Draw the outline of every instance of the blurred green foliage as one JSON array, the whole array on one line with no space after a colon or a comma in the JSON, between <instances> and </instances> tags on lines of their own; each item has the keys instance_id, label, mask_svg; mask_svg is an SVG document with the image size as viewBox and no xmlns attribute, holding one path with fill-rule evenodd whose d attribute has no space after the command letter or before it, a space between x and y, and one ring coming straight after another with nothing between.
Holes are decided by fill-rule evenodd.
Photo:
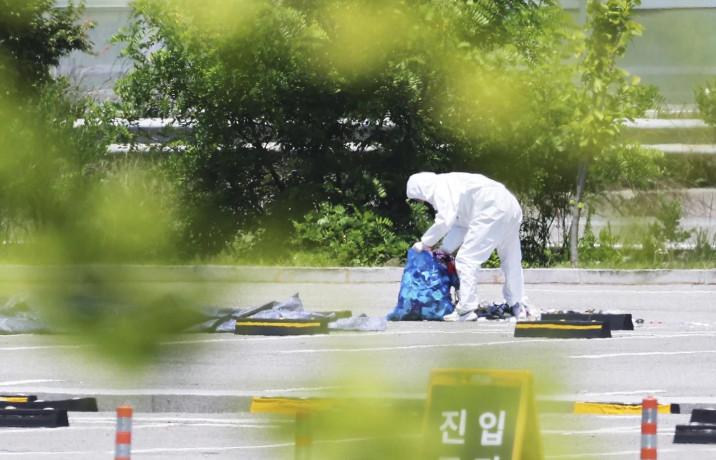
<instances>
[{"instance_id":1,"label":"blurred green foliage","mask_svg":"<svg viewBox=\"0 0 716 460\"><path fill-rule=\"evenodd\" d=\"M196 317L195 308L201 286L176 294L157 284L131 283L131 268L112 272L98 264L161 263L176 260L174 195L162 169L148 167L133 159L107 158L107 147L110 140L125 137L128 131L112 122L116 111L108 105L96 105L72 89L64 78L55 77L51 71L61 57L73 51L87 51L91 49L86 33L91 24L81 23L83 5L58 8L49 0L0 0L0 187L0 254L4 261L28 266L25 277L14 288L30 291L42 316L53 331L71 331L92 340L93 348L126 364L139 364L158 351L157 345L163 334L183 330Z\"/></svg>"},{"instance_id":2,"label":"blurred green foliage","mask_svg":"<svg viewBox=\"0 0 716 460\"><path fill-rule=\"evenodd\" d=\"M702 119L713 126L716 126L716 80L708 82L702 87L695 89L694 94Z\"/></svg>"},{"instance_id":3,"label":"blurred green foliage","mask_svg":"<svg viewBox=\"0 0 716 460\"><path fill-rule=\"evenodd\" d=\"M140 272L147 278L139 280L133 266L118 265L110 268L101 265L59 266L43 266L35 267L30 277L40 277L47 281L37 284L29 284L34 304L52 333L66 335L71 341L90 345L81 351L98 356L130 370L140 370L145 365L154 361L166 348L161 347L161 342L198 324L205 319L197 307L211 301L213 293L201 282L188 282L179 287L175 286L169 287L164 283L151 282L151 267Z\"/></svg>"},{"instance_id":4,"label":"blurred green foliage","mask_svg":"<svg viewBox=\"0 0 716 460\"><path fill-rule=\"evenodd\" d=\"M47 83L54 80L51 71L53 67L58 65L60 58L75 50L89 51L92 45L88 40L87 31L93 25L79 22L85 7L83 0L76 8L71 1L67 8L54 8L56 0L0 0L0 76L0 103L11 103L13 97L39 90Z\"/></svg>"},{"instance_id":5,"label":"blurred green foliage","mask_svg":"<svg viewBox=\"0 0 716 460\"><path fill-rule=\"evenodd\" d=\"M72 124L87 106L72 99L66 81L52 77L51 69L59 62L60 57L76 50L88 50L90 46L86 36L87 25L77 25L83 8L52 9L54 1L39 0L23 1L3 0L0 7L0 136L3 140L0 151L0 219L4 251L22 250L24 258L34 259L37 254L29 243L65 227L81 209L73 205L74 200L82 197L83 175L84 168L99 157L107 141L100 139L97 132L76 132ZM55 251L49 249L45 253L50 260Z\"/></svg>"}]
</instances>

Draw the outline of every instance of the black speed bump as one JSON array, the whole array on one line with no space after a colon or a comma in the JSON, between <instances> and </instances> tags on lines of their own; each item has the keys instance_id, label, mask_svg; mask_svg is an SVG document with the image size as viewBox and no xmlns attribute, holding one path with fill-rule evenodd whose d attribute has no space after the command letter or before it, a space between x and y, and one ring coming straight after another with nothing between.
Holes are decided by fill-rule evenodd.
<instances>
[{"instance_id":1,"label":"black speed bump","mask_svg":"<svg viewBox=\"0 0 716 460\"><path fill-rule=\"evenodd\" d=\"M0 404L5 403L25 403L32 402L38 399L36 395L30 395L4 394L0 394Z\"/></svg>"},{"instance_id":2,"label":"black speed bump","mask_svg":"<svg viewBox=\"0 0 716 460\"><path fill-rule=\"evenodd\" d=\"M236 320L235 334L250 335L266 335L275 336L304 335L327 334L329 332L327 319L311 319L307 320L301 319L277 319L241 318Z\"/></svg>"},{"instance_id":3,"label":"black speed bump","mask_svg":"<svg viewBox=\"0 0 716 460\"><path fill-rule=\"evenodd\" d=\"M535 337L558 338L611 338L611 330L608 322L596 321L555 320L541 320L539 321L520 321L516 323L514 337Z\"/></svg>"},{"instance_id":4,"label":"black speed bump","mask_svg":"<svg viewBox=\"0 0 716 460\"><path fill-rule=\"evenodd\" d=\"M0 427L65 427L69 426L68 418L66 410L50 409L25 409L7 408L5 409L0 409Z\"/></svg>"},{"instance_id":5,"label":"black speed bump","mask_svg":"<svg viewBox=\"0 0 716 460\"><path fill-rule=\"evenodd\" d=\"M716 425L716 409L712 409L694 408L691 413L690 423L694 423L709 424Z\"/></svg>"},{"instance_id":6,"label":"black speed bump","mask_svg":"<svg viewBox=\"0 0 716 460\"><path fill-rule=\"evenodd\" d=\"M684 443L707 444L716 444L716 425L706 424L690 424L688 425L676 425L675 430L674 443Z\"/></svg>"},{"instance_id":7,"label":"black speed bump","mask_svg":"<svg viewBox=\"0 0 716 460\"><path fill-rule=\"evenodd\" d=\"M98 412L98 407L96 398L91 397L49 401L43 400L39 400L35 397L31 397L30 399L25 401L19 400L16 402L0 398L0 409L11 407L18 409L49 409L47 408L62 410L80 412ZM21 398L12 398L16 400Z\"/></svg>"},{"instance_id":8,"label":"black speed bump","mask_svg":"<svg viewBox=\"0 0 716 460\"><path fill-rule=\"evenodd\" d=\"M567 312L561 313L544 313L540 316L542 320L565 320L588 321L597 321L608 322L611 330L634 330L634 327L631 314L617 314L595 313L582 313L571 311Z\"/></svg>"},{"instance_id":9,"label":"black speed bump","mask_svg":"<svg viewBox=\"0 0 716 460\"><path fill-rule=\"evenodd\" d=\"M675 430L674 443L711 444L716 444L716 409L708 409L694 408L691 413L690 423L687 425L676 425Z\"/></svg>"}]
</instances>

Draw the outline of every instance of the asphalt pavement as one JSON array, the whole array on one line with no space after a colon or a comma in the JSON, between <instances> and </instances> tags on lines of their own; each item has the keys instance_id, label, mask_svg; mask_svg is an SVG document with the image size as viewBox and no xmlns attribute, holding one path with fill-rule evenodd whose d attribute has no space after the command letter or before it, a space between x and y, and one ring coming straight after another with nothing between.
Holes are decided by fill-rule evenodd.
<instances>
[{"instance_id":1,"label":"asphalt pavement","mask_svg":"<svg viewBox=\"0 0 716 460\"><path fill-rule=\"evenodd\" d=\"M135 458L277 459L294 457L293 417L285 415L249 412L255 397L332 398L363 402L405 401L412 411L410 420L421 419L430 371L442 368L525 370L533 373L545 458L639 458L641 415L573 414L574 402L637 404L646 396L657 397L660 404L679 404L682 414L659 414L659 459L707 458L716 455L716 446L673 444L674 426L688 422L690 408L716 406L714 354L716 350L715 270L673 271L526 270L528 302L544 311L573 310L631 314L636 326L633 331L613 331L610 339L514 338L514 321L479 321L474 323L394 322L381 332L332 332L326 335L282 337L242 336L230 334L185 334L163 339L157 359L134 372L114 365L92 351L94 347L59 335L0 335L0 394L26 393L50 400L77 397L97 397L99 413L71 412L69 428L35 429L0 428L0 458L86 459L109 458L114 448L114 407L129 404L135 409L132 453ZM350 310L355 314L384 317L396 303L402 269L284 269L221 267L181 267L127 275L117 283L155 283L177 293L198 282L213 294L207 304L250 307L298 294L307 310L320 311ZM349 432L315 432L312 458L399 458L376 452L376 437ZM483 273L481 296L496 301L501 299L500 271L488 270ZM396 428L382 431L385 438L403 439L408 447L418 444L421 434ZM347 420L369 416L352 409L341 415ZM13 272L4 277L6 294L12 285Z\"/></svg>"}]
</instances>

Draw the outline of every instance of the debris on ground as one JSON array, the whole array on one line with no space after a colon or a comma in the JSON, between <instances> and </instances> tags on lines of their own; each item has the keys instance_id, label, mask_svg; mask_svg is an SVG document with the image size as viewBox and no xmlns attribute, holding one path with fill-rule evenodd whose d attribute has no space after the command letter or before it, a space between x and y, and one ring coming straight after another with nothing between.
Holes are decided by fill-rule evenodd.
<instances>
[{"instance_id":1,"label":"debris on ground","mask_svg":"<svg viewBox=\"0 0 716 460\"><path fill-rule=\"evenodd\" d=\"M305 310L298 293L281 302L273 301L260 306L248 308L226 307L202 307L197 310L198 322L186 330L186 332L235 332L236 320L240 318L310 320L319 319L326 322L330 330L361 331L386 331L386 321L385 317L369 317L365 315L354 316L350 311L314 312ZM61 333L65 332L52 327L43 317L42 308L35 297L27 293L19 293L7 299L4 303L0 301L0 335ZM100 305L87 299L78 299L78 303L86 307L89 302L95 307L112 310L112 305Z\"/></svg>"}]
</instances>

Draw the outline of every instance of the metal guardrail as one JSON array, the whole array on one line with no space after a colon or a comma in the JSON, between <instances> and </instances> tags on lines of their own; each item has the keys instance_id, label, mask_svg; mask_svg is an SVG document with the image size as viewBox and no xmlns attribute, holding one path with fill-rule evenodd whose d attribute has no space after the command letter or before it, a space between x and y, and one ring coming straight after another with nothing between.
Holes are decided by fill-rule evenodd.
<instances>
[{"instance_id":1,"label":"metal guardrail","mask_svg":"<svg viewBox=\"0 0 716 460\"><path fill-rule=\"evenodd\" d=\"M642 147L661 151L666 154L697 155L716 155L716 144L680 144L643 144Z\"/></svg>"},{"instance_id":2,"label":"metal guardrail","mask_svg":"<svg viewBox=\"0 0 716 460\"><path fill-rule=\"evenodd\" d=\"M381 284L386 283L399 284L403 274L403 267L328 267L324 268L208 265L163 266L141 265L40 266L0 265L0 285L22 283L29 285L48 283L86 283L88 273L103 279L110 279L117 283L218 283L359 284ZM677 284L700 285L716 285L716 269L636 269L632 270L600 269L545 268L541 269L524 269L525 284L563 284L664 285ZM479 270L479 282L485 284L502 284L505 277L499 268Z\"/></svg>"},{"instance_id":3,"label":"metal guardrail","mask_svg":"<svg viewBox=\"0 0 716 460\"><path fill-rule=\"evenodd\" d=\"M713 129L710 125L700 119L682 119L678 118L670 119L648 118L640 118L633 121L626 121L624 124L625 129L640 132L651 131L673 131L681 134L691 131L698 131L705 132ZM642 147L658 150L668 154L676 154L687 155L691 154L706 155L716 155L716 144L674 142L665 143L664 142L651 144L647 143L642 143Z\"/></svg>"},{"instance_id":4,"label":"metal guardrail","mask_svg":"<svg viewBox=\"0 0 716 460\"><path fill-rule=\"evenodd\" d=\"M130 122L122 118L113 120L118 125L126 127L142 141L132 144L111 144L108 149L109 154L121 154L159 152L175 152L182 147L162 148L161 140L168 140L173 137L172 132L185 132L192 129L192 125L179 125L176 119L162 118L145 118ZM657 130L672 130L676 131L701 130L711 129L710 125L699 119L678 119L640 118L633 121L626 121L623 126L628 130L642 131ZM683 154L716 155L716 144L692 144L676 143L641 144L645 147L658 150L668 154ZM278 143L267 143L266 148L274 150L281 147ZM78 119L73 126L78 127L85 125L84 119ZM355 150L359 148L358 144L350 143L346 146Z\"/></svg>"}]
</instances>

